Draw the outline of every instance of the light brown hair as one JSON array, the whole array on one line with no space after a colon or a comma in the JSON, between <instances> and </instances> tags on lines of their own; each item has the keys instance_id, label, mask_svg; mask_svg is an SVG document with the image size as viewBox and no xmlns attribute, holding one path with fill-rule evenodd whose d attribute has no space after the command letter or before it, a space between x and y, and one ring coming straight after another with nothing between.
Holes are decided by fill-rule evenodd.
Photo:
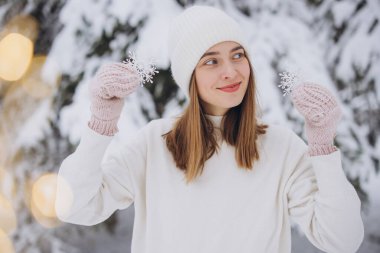
<instances>
[{"instance_id":1,"label":"light brown hair","mask_svg":"<svg viewBox=\"0 0 380 253\"><path fill-rule=\"evenodd\" d=\"M196 177L201 175L205 163L219 148L214 131L213 123L207 118L206 113L199 98L194 72L189 85L190 102L183 114L176 122L173 129L167 133L163 135L166 140L166 144L174 159L177 167L185 172L186 179L187 183L193 181ZM253 70L249 61L250 71L250 75L246 92L242 101L238 106L229 109L223 118L221 125L222 138L230 145L235 146L235 158L239 167L250 170L253 168L254 160L259 160L259 154L256 141L258 136L266 132L267 125L258 124L256 116L257 107L256 102L256 85L254 79Z\"/></svg>"}]
</instances>

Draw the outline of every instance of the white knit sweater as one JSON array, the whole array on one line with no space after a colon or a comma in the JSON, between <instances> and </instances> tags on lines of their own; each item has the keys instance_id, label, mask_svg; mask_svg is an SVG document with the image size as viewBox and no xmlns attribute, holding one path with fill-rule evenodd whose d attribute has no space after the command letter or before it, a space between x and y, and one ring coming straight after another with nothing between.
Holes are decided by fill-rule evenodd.
<instances>
[{"instance_id":1,"label":"white knit sweater","mask_svg":"<svg viewBox=\"0 0 380 253\"><path fill-rule=\"evenodd\" d=\"M113 137L99 135L90 129L86 130L76 151L63 161L59 174L69 184L73 198L71 208L67 208L67 195L61 182L58 186L56 207L59 218L63 221L76 224L91 225L104 221L117 209L124 209L134 203L135 217L131 253L138 253L289 253L291 249L291 220L298 224L312 244L326 252L347 253L356 252L363 239L363 225L360 213L360 201L354 189L346 178L342 168L340 150L329 155L308 157L306 144L291 131L278 126L270 125L265 135L260 136L258 140L260 160L255 162L253 170L238 169L235 159L234 148L222 142L219 151L207 161L202 175L189 185L185 183L183 172L177 168L162 136L172 128L174 119L162 119L152 121L137 134L134 138L105 157L105 152ZM221 117L210 117L217 126L220 122Z\"/></svg>"}]
</instances>

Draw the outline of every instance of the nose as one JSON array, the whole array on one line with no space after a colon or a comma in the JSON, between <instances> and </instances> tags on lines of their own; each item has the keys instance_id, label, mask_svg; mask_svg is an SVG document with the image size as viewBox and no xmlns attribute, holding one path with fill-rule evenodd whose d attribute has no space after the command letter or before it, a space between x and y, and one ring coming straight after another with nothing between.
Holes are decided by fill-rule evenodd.
<instances>
[{"instance_id":1,"label":"nose","mask_svg":"<svg viewBox=\"0 0 380 253\"><path fill-rule=\"evenodd\" d=\"M237 71L234 65L230 62L226 62L223 67L221 76L223 80L232 79L234 79L236 77Z\"/></svg>"}]
</instances>

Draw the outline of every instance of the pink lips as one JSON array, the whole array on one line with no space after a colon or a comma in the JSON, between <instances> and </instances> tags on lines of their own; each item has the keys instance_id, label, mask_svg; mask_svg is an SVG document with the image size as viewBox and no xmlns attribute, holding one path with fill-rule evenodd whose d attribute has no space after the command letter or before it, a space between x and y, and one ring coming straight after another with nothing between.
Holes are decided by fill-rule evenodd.
<instances>
[{"instance_id":1,"label":"pink lips","mask_svg":"<svg viewBox=\"0 0 380 253\"><path fill-rule=\"evenodd\" d=\"M239 89L241 82L237 82L237 83L232 84L219 88L218 89L225 92L229 92L229 93L237 91Z\"/></svg>"}]
</instances>

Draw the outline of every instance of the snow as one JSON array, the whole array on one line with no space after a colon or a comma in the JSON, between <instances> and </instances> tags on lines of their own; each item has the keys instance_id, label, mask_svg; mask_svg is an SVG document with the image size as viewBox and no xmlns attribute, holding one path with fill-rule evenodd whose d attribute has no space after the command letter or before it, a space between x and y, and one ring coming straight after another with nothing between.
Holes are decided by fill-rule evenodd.
<instances>
[{"instance_id":1,"label":"snow","mask_svg":"<svg viewBox=\"0 0 380 253\"><path fill-rule=\"evenodd\" d=\"M108 9L110 15L117 17L121 23L125 23L127 20L132 26L136 26L141 20L148 16L149 11L153 2L157 2L158 1L140 0L127 0L129 1L121 0L113 0L111 4ZM74 2L76 0L71 0ZM108 2L103 0L101 1Z\"/></svg>"},{"instance_id":2,"label":"snow","mask_svg":"<svg viewBox=\"0 0 380 253\"><path fill-rule=\"evenodd\" d=\"M334 19L334 25L337 27L341 27L344 21L345 22L350 17L355 9L355 3L352 1L340 1L333 5L332 10L333 15Z\"/></svg>"},{"instance_id":3,"label":"snow","mask_svg":"<svg viewBox=\"0 0 380 253\"><path fill-rule=\"evenodd\" d=\"M79 85L73 98L73 103L70 105L65 107L61 110L61 114L60 127L62 135L68 137L71 143L78 143L87 121L89 120L91 115L90 110L90 104L88 90L88 85Z\"/></svg>"},{"instance_id":4,"label":"snow","mask_svg":"<svg viewBox=\"0 0 380 253\"><path fill-rule=\"evenodd\" d=\"M9 2L8 4L0 5L0 17L3 17L4 15L4 13L6 13L8 9L11 4Z\"/></svg>"},{"instance_id":5,"label":"snow","mask_svg":"<svg viewBox=\"0 0 380 253\"><path fill-rule=\"evenodd\" d=\"M143 58L147 59L151 58L155 59L156 64L158 68L166 69L169 67L168 46L168 36L169 28L171 21L181 10L175 5L174 1L166 0L164 1L154 1L150 9L150 18L146 22L144 28L139 35L139 41L136 47L136 54Z\"/></svg>"},{"instance_id":6,"label":"snow","mask_svg":"<svg viewBox=\"0 0 380 253\"><path fill-rule=\"evenodd\" d=\"M46 132L50 131L50 128L48 120L51 113L51 100L44 100L39 104L38 108L34 111L33 116L28 118L22 127L19 132L20 133L17 137L15 141L15 145L19 147L29 147L33 146L36 142L40 140L45 136Z\"/></svg>"},{"instance_id":7,"label":"snow","mask_svg":"<svg viewBox=\"0 0 380 253\"><path fill-rule=\"evenodd\" d=\"M347 42L342 59L342 63L338 73L341 76L345 78L345 80L350 80L354 79L354 73L353 68L362 73L364 72L368 65L371 61L370 60L372 53L373 47L372 45L373 41L368 39L369 38L362 35L364 34L357 34Z\"/></svg>"},{"instance_id":8,"label":"snow","mask_svg":"<svg viewBox=\"0 0 380 253\"><path fill-rule=\"evenodd\" d=\"M177 100L173 99L172 100L168 102L165 108L165 110L163 114L163 118L176 117L180 116L183 111L183 108L180 106L179 105Z\"/></svg>"}]
</instances>

